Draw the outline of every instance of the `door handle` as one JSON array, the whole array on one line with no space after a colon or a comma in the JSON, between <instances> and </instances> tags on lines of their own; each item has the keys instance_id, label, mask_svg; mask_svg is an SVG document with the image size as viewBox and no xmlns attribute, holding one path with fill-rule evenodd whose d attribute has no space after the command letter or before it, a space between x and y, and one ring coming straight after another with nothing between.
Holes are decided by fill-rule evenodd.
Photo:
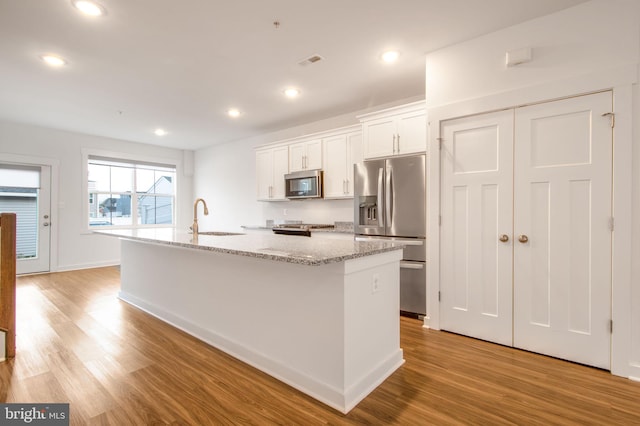
<instances>
[{"instance_id":1,"label":"door handle","mask_svg":"<svg viewBox=\"0 0 640 426\"><path fill-rule=\"evenodd\" d=\"M385 203L383 198L384 194L383 192L384 184L384 168L380 167L378 171L378 182L377 195L376 208L383 207ZM380 227L384 226L382 219L384 216L384 214L378 214L378 226Z\"/></svg>"},{"instance_id":2,"label":"door handle","mask_svg":"<svg viewBox=\"0 0 640 426\"><path fill-rule=\"evenodd\" d=\"M499 241L504 242L508 242L509 240L509 236L507 234L503 234L499 237Z\"/></svg>"},{"instance_id":3,"label":"door handle","mask_svg":"<svg viewBox=\"0 0 640 426\"><path fill-rule=\"evenodd\" d=\"M48 222L44 222L43 225L43 226L47 227L45 226L49 226L49 223Z\"/></svg>"},{"instance_id":4,"label":"door handle","mask_svg":"<svg viewBox=\"0 0 640 426\"><path fill-rule=\"evenodd\" d=\"M387 166L386 171L385 205L385 209L386 221L385 227L388 228L393 224L393 196L394 198L393 189L393 183L392 170L391 166Z\"/></svg>"},{"instance_id":5,"label":"door handle","mask_svg":"<svg viewBox=\"0 0 640 426\"><path fill-rule=\"evenodd\" d=\"M521 243L526 243L528 242L528 238L527 235L521 235L518 237L518 241Z\"/></svg>"}]
</instances>

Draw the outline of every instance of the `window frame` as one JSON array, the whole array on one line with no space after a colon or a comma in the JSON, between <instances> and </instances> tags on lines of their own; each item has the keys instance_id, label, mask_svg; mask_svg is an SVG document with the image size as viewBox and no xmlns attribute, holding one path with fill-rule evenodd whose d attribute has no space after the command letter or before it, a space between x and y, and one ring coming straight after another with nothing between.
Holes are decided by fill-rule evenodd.
<instances>
[{"instance_id":1,"label":"window frame","mask_svg":"<svg viewBox=\"0 0 640 426\"><path fill-rule=\"evenodd\" d=\"M98 150L82 149L83 169L82 189L83 193L83 227L87 233L98 230L135 229L176 227L178 222L177 216L179 195L179 177L180 163L174 159L161 158L146 156L142 156ZM89 165L91 161L119 163L126 167L130 165L132 169L131 184L132 192L110 191L90 191L89 184ZM100 195L126 195L131 197L131 224L123 225L91 225L90 210L90 201L92 197L94 203L98 203ZM154 224L147 224L137 223L140 218L137 208L139 196L172 197L172 223ZM174 178L172 183L173 189L173 194L158 193L150 194L143 192L138 192L136 186L136 173L139 168L172 169Z\"/></svg>"}]
</instances>

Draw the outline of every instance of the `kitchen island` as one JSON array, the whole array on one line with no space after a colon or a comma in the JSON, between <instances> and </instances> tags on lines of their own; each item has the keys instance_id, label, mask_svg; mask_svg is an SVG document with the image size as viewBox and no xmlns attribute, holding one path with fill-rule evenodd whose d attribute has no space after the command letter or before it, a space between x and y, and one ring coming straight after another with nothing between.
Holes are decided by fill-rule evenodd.
<instances>
[{"instance_id":1,"label":"kitchen island","mask_svg":"<svg viewBox=\"0 0 640 426\"><path fill-rule=\"evenodd\" d=\"M120 298L344 413L350 410L405 362L399 343L399 263L402 257L402 245L385 242L361 242L278 235L194 235L171 228L99 231L98 233L122 238Z\"/></svg>"}]
</instances>

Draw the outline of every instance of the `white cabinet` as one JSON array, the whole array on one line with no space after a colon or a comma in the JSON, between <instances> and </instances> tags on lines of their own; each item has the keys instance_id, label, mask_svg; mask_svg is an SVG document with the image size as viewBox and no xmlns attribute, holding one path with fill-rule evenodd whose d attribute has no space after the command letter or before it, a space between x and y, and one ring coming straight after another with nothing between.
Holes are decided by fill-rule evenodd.
<instances>
[{"instance_id":1,"label":"white cabinet","mask_svg":"<svg viewBox=\"0 0 640 426\"><path fill-rule=\"evenodd\" d=\"M278 147L260 149L256 151L256 166L257 196L258 200L285 200L285 194L284 175L288 172L289 146L280 146Z\"/></svg>"},{"instance_id":2,"label":"white cabinet","mask_svg":"<svg viewBox=\"0 0 640 426\"><path fill-rule=\"evenodd\" d=\"M420 101L415 103L364 115L358 117L362 123L364 159L386 157L426 151L426 130L427 126L424 102Z\"/></svg>"},{"instance_id":3,"label":"white cabinet","mask_svg":"<svg viewBox=\"0 0 640 426\"><path fill-rule=\"evenodd\" d=\"M362 161L361 147L362 143L361 132L357 131L329 136L323 139L324 154L323 156L324 164L323 168L324 172L324 194L325 198L348 198L353 197L353 164Z\"/></svg>"},{"instance_id":4,"label":"white cabinet","mask_svg":"<svg viewBox=\"0 0 640 426\"><path fill-rule=\"evenodd\" d=\"M353 164L363 160L362 151L362 134L360 125L352 125L284 141L280 141L268 146L256 148L256 161L257 195L258 200L272 201L285 200L284 175L291 172L320 169L324 170L324 198L353 198Z\"/></svg>"},{"instance_id":5,"label":"white cabinet","mask_svg":"<svg viewBox=\"0 0 640 426\"><path fill-rule=\"evenodd\" d=\"M292 144L289 147L289 170L292 172L298 171L320 169L322 166L322 139L316 139Z\"/></svg>"}]
</instances>

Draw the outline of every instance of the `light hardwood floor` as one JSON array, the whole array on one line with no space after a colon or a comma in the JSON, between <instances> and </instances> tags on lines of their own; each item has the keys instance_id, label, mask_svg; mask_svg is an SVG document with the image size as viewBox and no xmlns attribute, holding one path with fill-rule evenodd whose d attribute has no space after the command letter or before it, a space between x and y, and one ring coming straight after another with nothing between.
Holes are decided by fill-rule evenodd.
<instances>
[{"instance_id":1,"label":"light hardwood floor","mask_svg":"<svg viewBox=\"0 0 640 426\"><path fill-rule=\"evenodd\" d=\"M379 425L504 424L614 424L619 425L640 424L640 383L612 376L607 372L447 333L423 329L419 320L401 319L401 342L407 362L346 416L223 353L118 300L119 270L115 267L24 277L18 278L18 331L16 360L0 364L0 400L8 402L70 402L71 424L145 425L150 424L220 425L243 424L267 425L364 424Z\"/></svg>"}]
</instances>

